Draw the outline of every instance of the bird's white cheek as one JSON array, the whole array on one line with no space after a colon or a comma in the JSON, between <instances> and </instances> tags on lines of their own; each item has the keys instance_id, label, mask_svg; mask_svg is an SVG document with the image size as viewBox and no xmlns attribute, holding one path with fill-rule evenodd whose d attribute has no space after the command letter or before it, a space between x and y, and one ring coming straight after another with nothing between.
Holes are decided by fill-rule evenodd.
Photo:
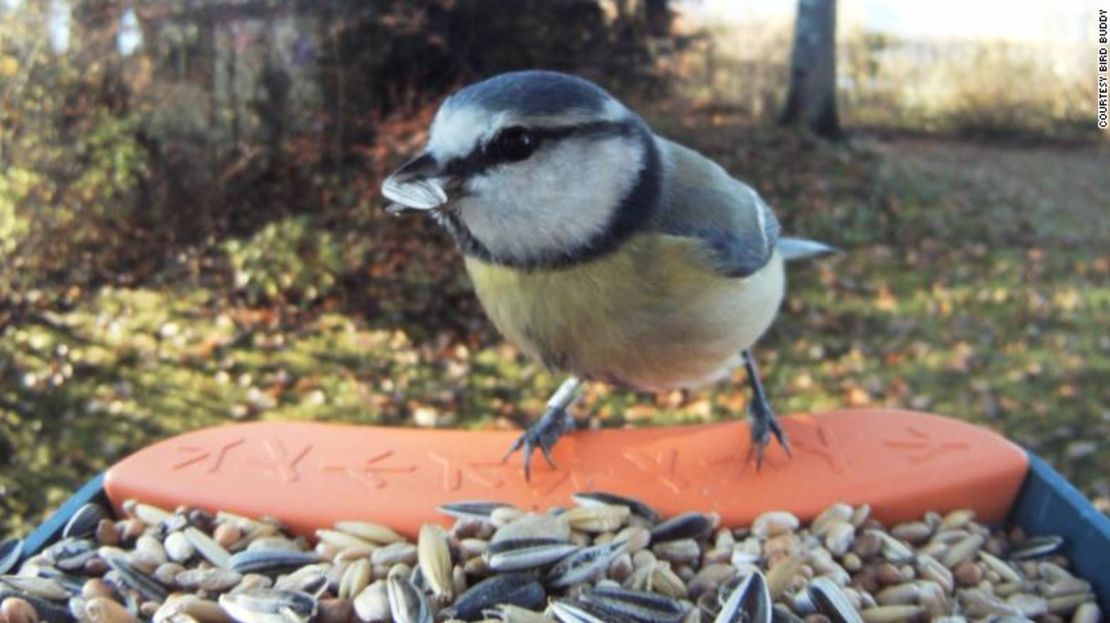
<instances>
[{"instance_id":1,"label":"bird's white cheek","mask_svg":"<svg viewBox=\"0 0 1110 623\"><path fill-rule=\"evenodd\" d=\"M458 203L461 216L473 235L495 255L523 261L536 258L561 256L589 242L603 233L622 201L638 178L642 163L641 150L635 140L619 138L600 141L569 140L541 152L528 161L492 169L468 182L467 196Z\"/></svg>"}]
</instances>

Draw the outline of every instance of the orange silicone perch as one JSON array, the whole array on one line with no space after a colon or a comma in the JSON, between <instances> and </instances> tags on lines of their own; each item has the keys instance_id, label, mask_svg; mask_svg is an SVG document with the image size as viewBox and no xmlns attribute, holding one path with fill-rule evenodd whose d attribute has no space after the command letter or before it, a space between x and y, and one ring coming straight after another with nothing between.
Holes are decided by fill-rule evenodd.
<instances>
[{"instance_id":1,"label":"orange silicone perch","mask_svg":"<svg viewBox=\"0 0 1110 623\"><path fill-rule=\"evenodd\" d=\"M764 511L785 508L808 520L833 502L870 503L877 518L891 523L920 516L924 511L971 507L985 520L1003 519L1018 491L1028 465L1024 451L992 432L952 419L908 411L863 409L788 416L782 422L795 451L792 459L773 445L761 471L748 462L748 428L742 423L577 432L561 439L553 453L558 469L549 468L537 451L531 484L523 479L519 453L503 465L500 460L518 432L480 432L281 422L238 424L183 434L140 451L108 470L105 489L115 504L132 497L171 508L184 503L250 515L275 514L301 534L345 518L383 522L411 536L423 522L446 520L435 511L438 504L466 500L499 500L530 509L569 504L574 491L598 490L636 497L668 515L691 510L716 511L727 525L742 526Z\"/></svg>"}]
</instances>

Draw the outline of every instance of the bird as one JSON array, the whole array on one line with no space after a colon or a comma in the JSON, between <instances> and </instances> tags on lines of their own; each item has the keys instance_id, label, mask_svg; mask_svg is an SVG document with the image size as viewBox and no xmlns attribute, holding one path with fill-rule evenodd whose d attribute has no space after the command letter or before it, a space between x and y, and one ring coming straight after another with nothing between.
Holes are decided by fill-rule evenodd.
<instances>
[{"instance_id":1,"label":"bird","mask_svg":"<svg viewBox=\"0 0 1110 623\"><path fill-rule=\"evenodd\" d=\"M424 150L383 180L381 190L393 215L414 210L429 215L455 240L479 301L493 324L518 349L565 379L548 401L544 412L511 446L505 458L522 451L524 478L530 479L533 452L538 448L553 470L552 448L575 427L571 410L589 383L600 382L644 392L692 388L726 379L739 366L745 367L751 391L749 456L759 467L772 436L789 455L791 447L766 394L751 348L775 320L785 292L785 262L835 251L825 243L781 235L779 221L758 192L697 151L655 134L643 118L593 81L547 69L502 73L460 89L443 100L432 121Z\"/></svg>"}]
</instances>

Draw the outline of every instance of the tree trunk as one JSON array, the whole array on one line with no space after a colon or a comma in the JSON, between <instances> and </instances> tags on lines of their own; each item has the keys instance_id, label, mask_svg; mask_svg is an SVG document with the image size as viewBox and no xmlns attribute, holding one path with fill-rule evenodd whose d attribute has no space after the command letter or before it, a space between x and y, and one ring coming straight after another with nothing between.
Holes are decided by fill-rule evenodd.
<instances>
[{"instance_id":1,"label":"tree trunk","mask_svg":"<svg viewBox=\"0 0 1110 623\"><path fill-rule=\"evenodd\" d=\"M799 0L792 56L790 85L781 121L785 125L793 125L806 128L823 137L837 139L842 136L836 108L836 0Z\"/></svg>"}]
</instances>

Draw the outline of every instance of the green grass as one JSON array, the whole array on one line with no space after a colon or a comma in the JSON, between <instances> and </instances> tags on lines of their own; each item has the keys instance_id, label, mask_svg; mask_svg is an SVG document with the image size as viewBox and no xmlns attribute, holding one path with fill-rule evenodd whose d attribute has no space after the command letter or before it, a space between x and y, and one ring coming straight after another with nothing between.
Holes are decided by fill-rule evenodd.
<instances>
[{"instance_id":1,"label":"green grass","mask_svg":"<svg viewBox=\"0 0 1110 623\"><path fill-rule=\"evenodd\" d=\"M790 292L779 321L757 349L769 390L780 413L859 405L903 406L948 414L991 427L1043 455L1106 509L1108 495L1110 408L1110 260L1094 182L1107 153L1060 150L1031 155L1028 150L922 142L830 147L772 130L734 126L700 130L696 119L667 132L699 147L757 186L779 208L788 229L839 245L842 255L790 268ZM0 532L24 532L85 479L143 445L185 430L237 420L290 419L483 428L515 427L539 411L558 381L499 340L482 317L461 274L461 264L442 239L410 224L382 220L364 232L370 251L311 306L246 305L229 283L215 279L100 290L70 309L47 312L0 333L0 456L8 456L0 474ZM593 386L578 413L605 426L702 421L738 417L748 400L742 373L733 382L690 393L639 395Z\"/></svg>"}]
</instances>

